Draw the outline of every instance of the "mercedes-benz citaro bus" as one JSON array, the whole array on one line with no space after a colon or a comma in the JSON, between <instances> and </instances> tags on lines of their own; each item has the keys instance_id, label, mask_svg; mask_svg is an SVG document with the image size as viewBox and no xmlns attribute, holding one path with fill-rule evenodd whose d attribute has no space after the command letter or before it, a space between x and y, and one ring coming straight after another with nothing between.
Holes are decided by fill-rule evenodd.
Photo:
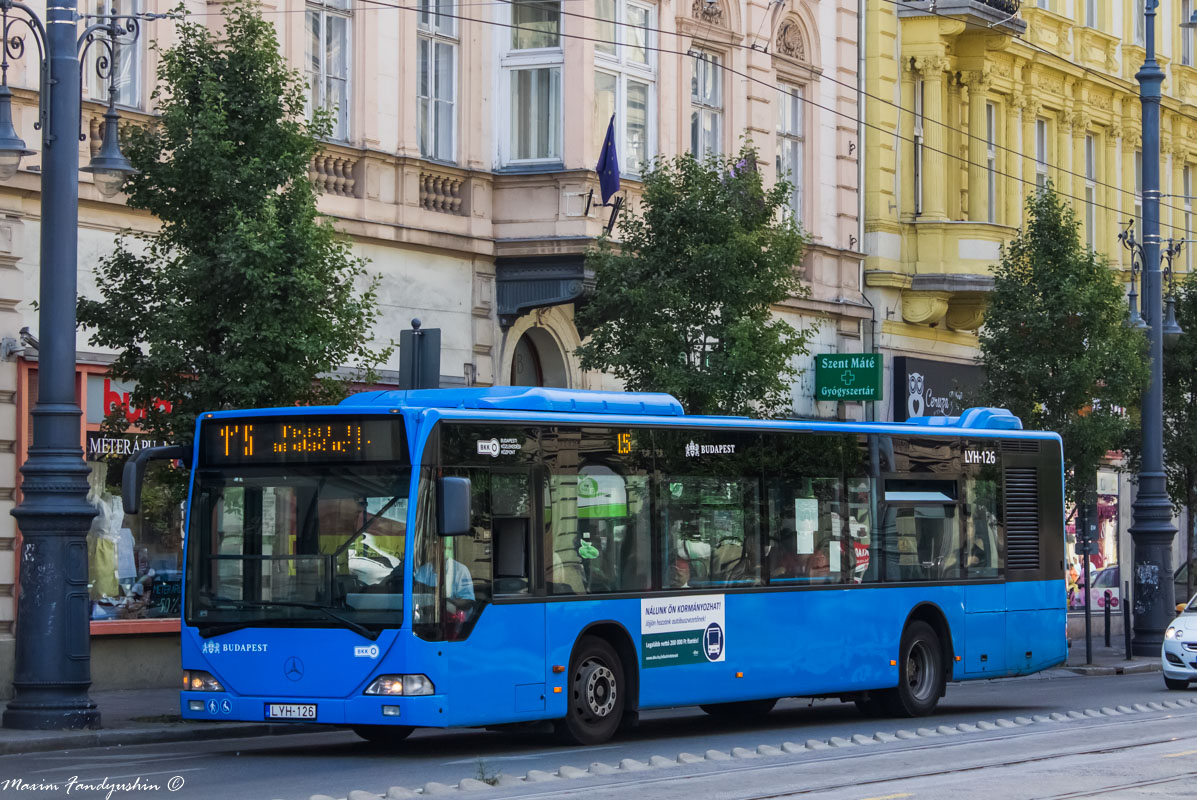
<instances>
[{"instance_id":1,"label":"mercedes-benz citaro bus","mask_svg":"<svg viewBox=\"0 0 1197 800\"><path fill-rule=\"evenodd\" d=\"M689 415L668 395L506 387L361 393L335 406L202 413L193 450L185 548L181 712L189 719L303 721L350 727L368 740L395 741L419 727L487 726L552 720L564 741L602 743L644 709L698 704L711 715L760 716L784 696L832 697L856 703L866 714L929 715L949 681L1022 675L1066 660L1061 441L1053 433L1027 432L1007 410L974 408L957 417L924 417L897 424L787 421ZM157 449L130 464L127 501L134 506L145 458L182 455Z\"/></svg>"}]
</instances>

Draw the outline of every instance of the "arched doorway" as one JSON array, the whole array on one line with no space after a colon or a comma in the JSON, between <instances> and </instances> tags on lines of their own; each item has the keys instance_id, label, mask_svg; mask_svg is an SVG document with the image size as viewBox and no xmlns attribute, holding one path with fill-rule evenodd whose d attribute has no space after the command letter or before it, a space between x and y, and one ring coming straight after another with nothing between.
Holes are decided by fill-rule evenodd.
<instances>
[{"instance_id":1,"label":"arched doorway","mask_svg":"<svg viewBox=\"0 0 1197 800\"><path fill-rule=\"evenodd\" d=\"M556 341L548 332L540 328L530 328L518 340L514 349L511 363L510 384L514 386L527 386L568 387L569 383L565 357Z\"/></svg>"}]
</instances>

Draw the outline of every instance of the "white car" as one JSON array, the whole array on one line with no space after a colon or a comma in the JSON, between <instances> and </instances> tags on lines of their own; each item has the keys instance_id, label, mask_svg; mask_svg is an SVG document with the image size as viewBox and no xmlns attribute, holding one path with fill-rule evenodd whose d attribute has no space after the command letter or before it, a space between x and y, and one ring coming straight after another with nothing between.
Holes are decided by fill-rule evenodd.
<instances>
[{"instance_id":1,"label":"white car","mask_svg":"<svg viewBox=\"0 0 1197 800\"><path fill-rule=\"evenodd\" d=\"M1168 689L1179 690L1187 688L1190 682L1197 682L1197 595L1185 606L1178 606L1179 615L1170 624L1166 630L1162 646L1162 668L1165 683Z\"/></svg>"}]
</instances>

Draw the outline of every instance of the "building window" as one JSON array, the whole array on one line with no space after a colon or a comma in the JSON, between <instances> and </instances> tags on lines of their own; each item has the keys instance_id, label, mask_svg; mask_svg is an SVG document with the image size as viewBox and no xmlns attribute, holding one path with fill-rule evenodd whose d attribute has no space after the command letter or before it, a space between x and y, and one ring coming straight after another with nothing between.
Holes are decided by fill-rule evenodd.
<instances>
[{"instance_id":1,"label":"building window","mask_svg":"<svg viewBox=\"0 0 1197 800\"><path fill-rule=\"evenodd\" d=\"M1095 249L1096 235L1096 205L1097 171L1096 143L1094 135L1085 135L1085 221L1087 245L1091 249Z\"/></svg>"},{"instance_id":2,"label":"building window","mask_svg":"<svg viewBox=\"0 0 1197 800\"><path fill-rule=\"evenodd\" d=\"M559 0L518 0L510 4L512 26L507 51L502 60L504 85L507 99L508 133L502 159L505 163L560 161L562 149L561 115L562 93L561 87L563 53L561 45L561 20Z\"/></svg>"},{"instance_id":3,"label":"building window","mask_svg":"<svg viewBox=\"0 0 1197 800\"><path fill-rule=\"evenodd\" d=\"M1193 66L1193 29L1180 27L1181 43L1181 64L1187 66ZM1192 15L1192 0L1182 0L1181 5L1181 22L1188 22Z\"/></svg>"},{"instance_id":4,"label":"building window","mask_svg":"<svg viewBox=\"0 0 1197 800\"><path fill-rule=\"evenodd\" d=\"M1145 33L1146 29L1144 4L1138 0L1132 0L1131 5L1131 13L1134 18L1134 45L1144 46L1145 41Z\"/></svg>"},{"instance_id":5,"label":"building window","mask_svg":"<svg viewBox=\"0 0 1197 800\"><path fill-rule=\"evenodd\" d=\"M455 162L457 33L452 0L422 0L418 18L418 129L420 152L423 157L448 162Z\"/></svg>"},{"instance_id":6,"label":"building window","mask_svg":"<svg viewBox=\"0 0 1197 800\"><path fill-rule=\"evenodd\" d=\"M996 107L991 103L986 103L986 152L988 219L990 223L997 223L997 171L996 167L997 157L996 132L997 126Z\"/></svg>"},{"instance_id":7,"label":"building window","mask_svg":"<svg viewBox=\"0 0 1197 800\"><path fill-rule=\"evenodd\" d=\"M794 219L801 222L803 218L804 121L802 87L780 84L778 94L777 149L776 164L778 180L787 179L792 185L789 201L789 207Z\"/></svg>"},{"instance_id":8,"label":"building window","mask_svg":"<svg viewBox=\"0 0 1197 800\"><path fill-rule=\"evenodd\" d=\"M1050 10L1051 4L1051 0L1037 0L1037 7L1043 9Z\"/></svg>"},{"instance_id":9,"label":"building window","mask_svg":"<svg viewBox=\"0 0 1197 800\"><path fill-rule=\"evenodd\" d=\"M914 161L914 182L915 190L914 203L916 216L922 213L923 206L924 128L924 81L916 80L914 88L914 124L913 139Z\"/></svg>"},{"instance_id":10,"label":"building window","mask_svg":"<svg viewBox=\"0 0 1197 800\"><path fill-rule=\"evenodd\" d=\"M615 117L616 145L622 173L639 176L643 166L654 156L652 124L656 116L653 109L655 75L651 36L654 25L653 8L628 0L596 0L601 42L595 44L596 55L594 133L594 152L596 159L601 148L611 116Z\"/></svg>"},{"instance_id":11,"label":"building window","mask_svg":"<svg viewBox=\"0 0 1197 800\"><path fill-rule=\"evenodd\" d=\"M722 116L722 72L719 56L702 51L691 51L692 60L691 105L691 154L700 159L708 155L722 152L721 138Z\"/></svg>"},{"instance_id":12,"label":"building window","mask_svg":"<svg viewBox=\"0 0 1197 800\"><path fill-rule=\"evenodd\" d=\"M1192 217L1193 188L1191 167L1186 165L1182 170L1183 184L1184 230L1181 238L1188 240L1193 240ZM1185 268L1188 273L1193 271L1193 250L1194 242L1187 241L1183 244L1185 257Z\"/></svg>"},{"instance_id":13,"label":"building window","mask_svg":"<svg viewBox=\"0 0 1197 800\"><path fill-rule=\"evenodd\" d=\"M314 109L325 109L333 116L331 138L345 142L349 136L349 97L350 27L351 20L349 0L325 0L321 2L308 2L306 9L307 45L306 62L306 75L309 85L308 112L309 118Z\"/></svg>"},{"instance_id":14,"label":"building window","mask_svg":"<svg viewBox=\"0 0 1197 800\"><path fill-rule=\"evenodd\" d=\"M115 60L115 103L120 106L142 108L142 74L144 67L144 58L140 38L131 42L128 37L118 38L112 56ZM106 103L109 99L109 86L112 76L101 76L97 67L100 59L111 60L106 47L97 41L92 44L87 55L88 94L91 98ZM136 15L143 11L142 0L95 0L93 6L96 15Z\"/></svg>"},{"instance_id":15,"label":"building window","mask_svg":"<svg viewBox=\"0 0 1197 800\"><path fill-rule=\"evenodd\" d=\"M1038 118L1035 124L1036 186L1042 188L1046 186L1049 178L1048 171L1048 123L1046 119Z\"/></svg>"},{"instance_id":16,"label":"building window","mask_svg":"<svg viewBox=\"0 0 1197 800\"><path fill-rule=\"evenodd\" d=\"M1098 5L1098 0L1085 0L1085 22L1088 27L1099 28Z\"/></svg>"},{"instance_id":17,"label":"building window","mask_svg":"<svg viewBox=\"0 0 1197 800\"><path fill-rule=\"evenodd\" d=\"M1143 177L1143 160L1141 151L1135 151L1135 158L1134 214L1138 228L1142 232L1142 225L1143 203L1142 199Z\"/></svg>"}]
</instances>

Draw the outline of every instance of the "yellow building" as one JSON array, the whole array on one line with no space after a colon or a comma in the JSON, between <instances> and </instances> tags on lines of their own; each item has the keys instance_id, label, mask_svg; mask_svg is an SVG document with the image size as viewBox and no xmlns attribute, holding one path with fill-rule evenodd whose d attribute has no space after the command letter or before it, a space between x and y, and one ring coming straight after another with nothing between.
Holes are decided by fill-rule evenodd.
<instances>
[{"instance_id":1,"label":"yellow building","mask_svg":"<svg viewBox=\"0 0 1197 800\"><path fill-rule=\"evenodd\" d=\"M867 106L865 210L866 288L878 315L876 348L885 353L894 388L891 417L899 420L925 407L942 408L951 399L948 385L930 386L925 362L946 362L937 372L969 381L968 369L956 366L972 361L999 248L1022 225L1026 193L1049 179L1075 206L1084 241L1129 276L1129 257L1116 236L1141 207L1141 116L1135 75L1145 58L1143 0L1029 0L902 0L867 0L865 45ZM1167 77L1163 85L1161 175L1161 230L1164 237L1190 238L1194 168L1197 163L1197 73L1192 32L1178 26L1192 11L1194 0L1160 0L1156 48ZM1182 272L1192 268L1193 252L1188 245L1174 264Z\"/></svg>"}]
</instances>

